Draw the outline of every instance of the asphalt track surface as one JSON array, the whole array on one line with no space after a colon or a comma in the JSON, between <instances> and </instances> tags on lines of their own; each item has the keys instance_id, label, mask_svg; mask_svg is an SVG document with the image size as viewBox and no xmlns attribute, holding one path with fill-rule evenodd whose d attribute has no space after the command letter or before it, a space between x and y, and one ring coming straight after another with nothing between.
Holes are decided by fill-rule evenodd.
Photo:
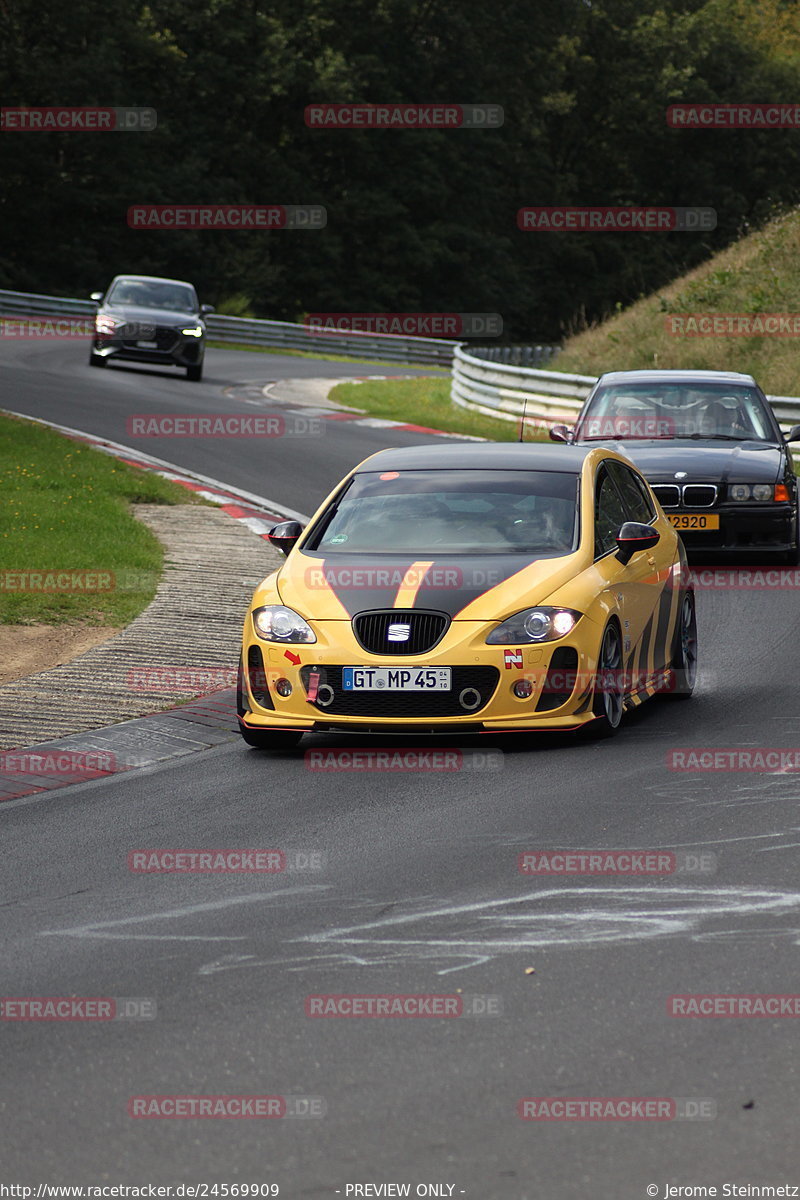
<instances>
[{"instance_id":1,"label":"asphalt track surface","mask_svg":"<svg viewBox=\"0 0 800 1200\"><path fill-rule=\"evenodd\" d=\"M796 747L800 612L795 589L703 591L698 598L702 664L696 697L683 705L660 699L641 708L612 742L594 743L551 738L442 741L463 750L470 768L448 772L373 774L310 771L303 752L334 743L307 737L299 754L269 757L232 743L169 765L7 804L0 811L3 880L0 901L3 996L151 997L158 1003L156 1020L105 1023L0 1022L0 1160L4 1182L67 1184L278 1183L281 1197L345 1197L348 1184L434 1184L476 1200L637 1200L673 1184L702 1186L799 1185L797 1026L791 1018L677 1019L666 1012L670 994L788 994L797 991L800 895L797 889L798 783L791 773L672 771L665 756L686 747ZM3 350L3 405L122 441L120 419L129 411L217 411L231 383L299 374L361 374L361 368L211 351L208 381L196 386L143 372L89 372L72 346ZM383 430L342 428L320 445L285 445L267 468L251 444L178 442L146 450L307 512L350 463L386 443ZM716 856L715 873L643 877L526 877L516 867L521 851L567 849L672 849ZM133 874L125 864L131 849L275 847L324 855L323 869L275 875ZM325 1098L325 1117L273 1120L136 1120L127 1115L128 1098L144 1095L268 1094ZM311 1019L303 1007L309 994L456 994L499 997L500 1015L446 1019ZM530 1097L690 1097L714 1102L713 1120L524 1122L517 1101ZM491 772L474 755L492 747L504 756Z\"/></svg>"}]
</instances>

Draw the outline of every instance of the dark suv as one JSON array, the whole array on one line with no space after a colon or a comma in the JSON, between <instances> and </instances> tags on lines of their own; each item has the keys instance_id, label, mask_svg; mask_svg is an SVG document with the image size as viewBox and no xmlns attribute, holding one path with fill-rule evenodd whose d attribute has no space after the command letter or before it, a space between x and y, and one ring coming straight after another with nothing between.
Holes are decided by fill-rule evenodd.
<instances>
[{"instance_id":1,"label":"dark suv","mask_svg":"<svg viewBox=\"0 0 800 1200\"><path fill-rule=\"evenodd\" d=\"M110 359L185 367L188 380L199 381L202 376L206 331L203 315L215 311L211 305L199 305L194 287L187 282L142 275L115 276L106 294L93 293L91 297L98 305L89 362L91 366L105 367Z\"/></svg>"}]
</instances>

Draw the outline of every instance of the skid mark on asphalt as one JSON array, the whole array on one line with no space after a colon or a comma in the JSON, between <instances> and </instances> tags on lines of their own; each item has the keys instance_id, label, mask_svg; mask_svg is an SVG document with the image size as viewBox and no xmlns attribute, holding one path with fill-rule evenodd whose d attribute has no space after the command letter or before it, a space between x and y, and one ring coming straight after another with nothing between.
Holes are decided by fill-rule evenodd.
<instances>
[{"instance_id":1,"label":"skid mark on asphalt","mask_svg":"<svg viewBox=\"0 0 800 1200\"><path fill-rule=\"evenodd\" d=\"M776 937L775 917L786 915L800 919L800 893L724 887L632 887L596 886L544 888L529 894L459 905L446 905L313 933L292 941L306 944L308 950L290 957L228 956L202 968L201 973L280 966L288 970L315 970L328 966L387 966L403 962L443 963L435 973L442 975L482 965L501 955L555 947L578 948L678 937L696 941L714 937ZM800 945L797 928L777 928ZM753 926L754 920L769 919L769 926ZM729 928L713 929L714 924L724 924Z\"/></svg>"},{"instance_id":2,"label":"skid mark on asphalt","mask_svg":"<svg viewBox=\"0 0 800 1200\"><path fill-rule=\"evenodd\" d=\"M167 941L247 941L247 935L236 936L185 934L135 934L121 931L120 927L167 920L179 920L197 915L245 905L271 902L290 896L326 890L326 885L307 885L294 888L278 889L272 892L261 892L226 898L210 902L190 905L166 911L129 917L103 922L95 922L72 928L40 931L39 936L65 936L81 938L102 938L126 940Z\"/></svg>"}]
</instances>

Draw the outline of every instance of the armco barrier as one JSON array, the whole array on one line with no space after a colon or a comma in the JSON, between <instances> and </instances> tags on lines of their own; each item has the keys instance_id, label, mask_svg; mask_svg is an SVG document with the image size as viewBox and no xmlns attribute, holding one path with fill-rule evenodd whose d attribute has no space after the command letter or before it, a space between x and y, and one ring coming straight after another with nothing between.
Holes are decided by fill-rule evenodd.
<instances>
[{"instance_id":1,"label":"armco barrier","mask_svg":"<svg viewBox=\"0 0 800 1200\"><path fill-rule=\"evenodd\" d=\"M598 377L563 373L516 365L498 360L500 352L515 349L508 347L472 347L468 352L463 345L457 345L454 352L452 371L451 400L458 406L509 421L519 421L524 411L528 419L571 425ZM767 396L782 428L786 431L794 424L800 424L800 397ZM793 452L800 455L800 449Z\"/></svg>"},{"instance_id":2,"label":"armco barrier","mask_svg":"<svg viewBox=\"0 0 800 1200\"><path fill-rule=\"evenodd\" d=\"M299 324L267 320L241 318L219 314L212 314L205 318L209 339L223 343L299 350L320 355L375 359L392 362L450 367L456 342L442 339L356 332L319 333ZM92 316L98 308L94 301L0 290L0 316L40 315L45 316Z\"/></svg>"}]
</instances>

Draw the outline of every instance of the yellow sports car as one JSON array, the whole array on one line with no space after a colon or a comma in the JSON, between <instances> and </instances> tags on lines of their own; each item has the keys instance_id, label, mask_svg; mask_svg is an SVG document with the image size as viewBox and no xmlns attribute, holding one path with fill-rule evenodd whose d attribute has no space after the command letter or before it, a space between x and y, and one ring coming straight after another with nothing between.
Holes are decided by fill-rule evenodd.
<instances>
[{"instance_id":1,"label":"yellow sports car","mask_svg":"<svg viewBox=\"0 0 800 1200\"><path fill-rule=\"evenodd\" d=\"M288 560L257 587L244 626L238 689L239 728L247 744L263 749L287 749L305 733L474 733L590 729L602 737L616 733L625 711L660 691L679 698L692 694L698 661L695 604L683 545L644 478L623 454L601 447L474 443L422 446L378 452L355 468L325 501L304 531L297 522L283 522L268 535Z\"/></svg>"}]
</instances>

